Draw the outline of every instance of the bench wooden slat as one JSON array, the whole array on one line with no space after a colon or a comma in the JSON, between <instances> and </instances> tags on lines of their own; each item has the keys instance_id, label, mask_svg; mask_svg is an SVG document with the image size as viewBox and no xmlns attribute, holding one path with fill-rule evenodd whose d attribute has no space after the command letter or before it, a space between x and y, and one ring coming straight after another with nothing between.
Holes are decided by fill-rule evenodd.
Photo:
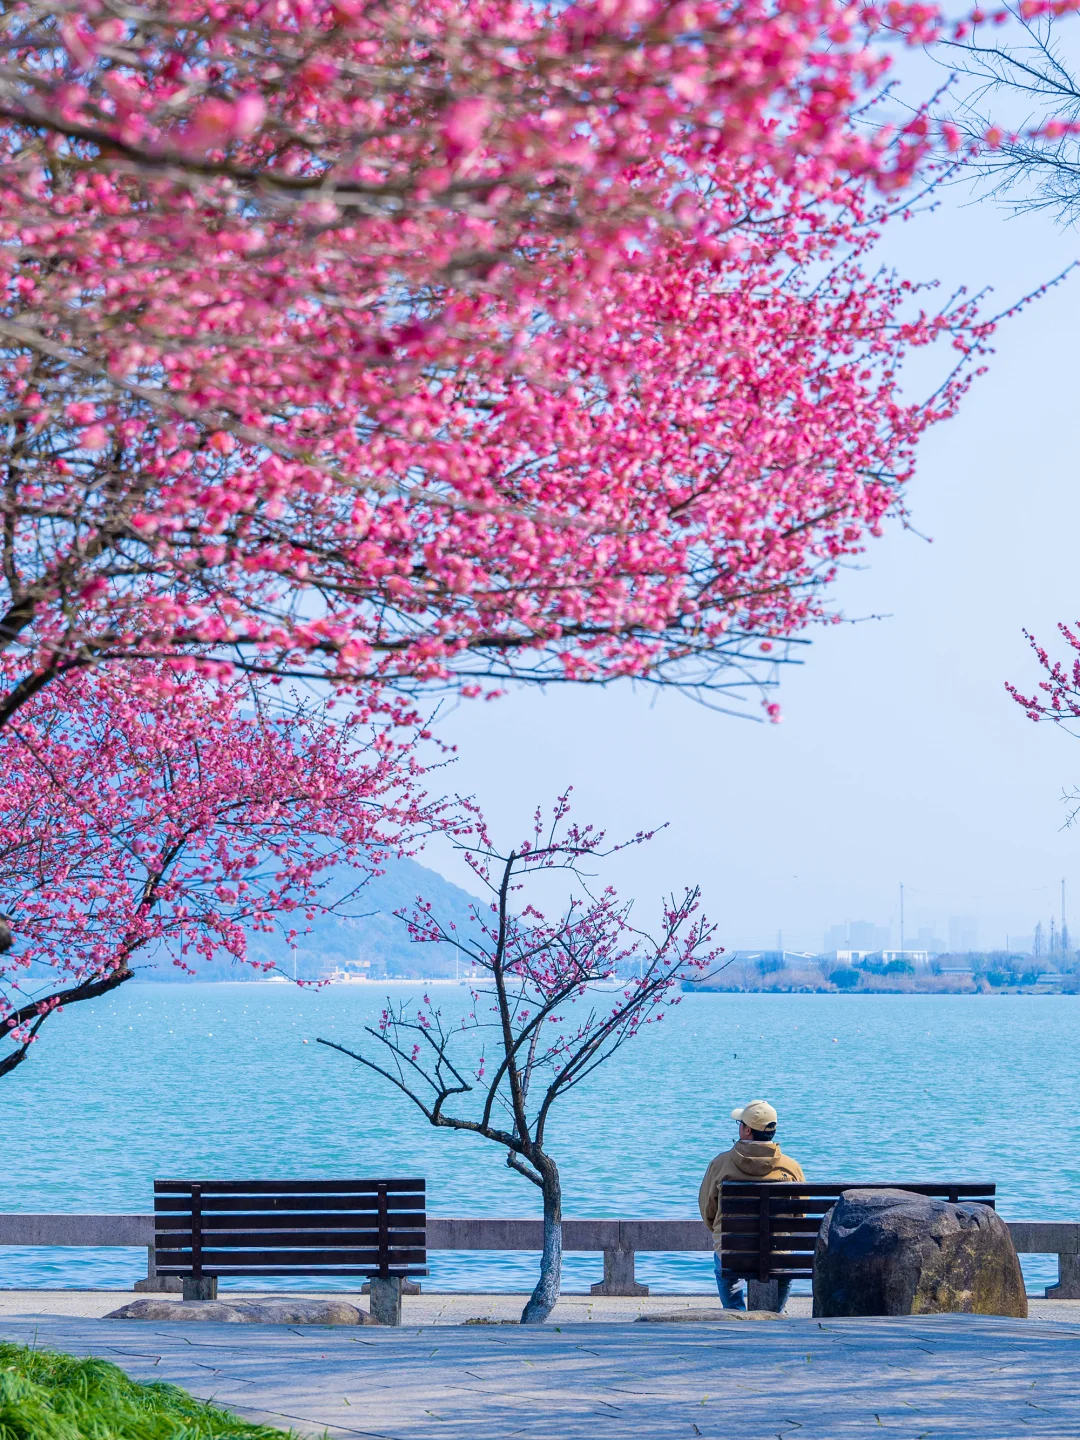
<instances>
[{"instance_id":1,"label":"bench wooden slat","mask_svg":"<svg viewBox=\"0 0 1080 1440\"><path fill-rule=\"evenodd\" d=\"M794 1200L769 1203L770 1214L780 1219L797 1219L809 1216L823 1217L839 1198L839 1193L826 1201L821 1200L802 1202ZM752 1206L742 1202L724 1206L722 1212L730 1216L756 1220L761 1202L756 1201ZM995 1197L961 1196L957 1203L981 1203L995 1209ZM947 1200L950 1196L943 1194L925 1197ZM862 1189L867 1187L850 1187Z\"/></svg>"},{"instance_id":2,"label":"bench wooden slat","mask_svg":"<svg viewBox=\"0 0 1080 1440\"><path fill-rule=\"evenodd\" d=\"M769 1197L769 1212L779 1217L798 1218L804 1214L822 1215L835 1204L840 1191L831 1196L802 1199L798 1196L784 1197ZM744 1197L732 1199L725 1194L722 1209L724 1215L756 1219L760 1209L760 1198L756 1196L752 1199Z\"/></svg>"},{"instance_id":3,"label":"bench wooden slat","mask_svg":"<svg viewBox=\"0 0 1080 1440\"><path fill-rule=\"evenodd\" d=\"M820 1226L821 1216L778 1216L772 1211L772 1227L776 1232L785 1234L816 1233ZM721 1216L722 1233L735 1235L757 1233L757 1216L729 1216L725 1210Z\"/></svg>"},{"instance_id":4,"label":"bench wooden slat","mask_svg":"<svg viewBox=\"0 0 1080 1440\"><path fill-rule=\"evenodd\" d=\"M723 1184L725 1194L740 1195L756 1195L763 1185L767 1185L770 1194L782 1195L821 1196L837 1195L840 1191L854 1189L898 1189L938 1197L948 1193L958 1193L967 1198L974 1195L996 1195L996 1182L968 1182L953 1184L949 1182L849 1182L824 1184L793 1182L745 1181L724 1179Z\"/></svg>"},{"instance_id":5,"label":"bench wooden slat","mask_svg":"<svg viewBox=\"0 0 1080 1440\"><path fill-rule=\"evenodd\" d=\"M800 1256L800 1264L803 1256L813 1256L815 1246L808 1244L804 1246L769 1245L767 1253L772 1255ZM757 1257L761 1251L758 1245L747 1242L736 1246L724 1249L722 1253L725 1263L729 1257Z\"/></svg>"},{"instance_id":6,"label":"bench wooden slat","mask_svg":"<svg viewBox=\"0 0 1080 1440\"><path fill-rule=\"evenodd\" d=\"M331 1231L344 1229L377 1231L379 1226L366 1216L357 1217L354 1212L321 1213L314 1215L308 1212L292 1214L281 1212L263 1215L246 1212L223 1215L202 1213L202 1226L204 1230L235 1230L250 1229L283 1230L294 1229ZM407 1212L400 1214L390 1211L387 1218L389 1226L399 1230L426 1230L426 1215L422 1212ZM157 1231L172 1232L190 1228L190 1206L187 1213L156 1217Z\"/></svg>"},{"instance_id":7,"label":"bench wooden slat","mask_svg":"<svg viewBox=\"0 0 1080 1440\"><path fill-rule=\"evenodd\" d=\"M278 1244L289 1248L354 1249L379 1249L381 1237L381 1231L303 1231L298 1229L271 1232L249 1231L200 1232L202 1248L268 1249ZM425 1231L391 1231L386 1234L386 1244L391 1248L403 1245L413 1249L425 1247ZM194 1231L163 1232L164 1243L160 1248L173 1250L190 1249Z\"/></svg>"},{"instance_id":8,"label":"bench wooden slat","mask_svg":"<svg viewBox=\"0 0 1080 1440\"><path fill-rule=\"evenodd\" d=\"M205 1197L246 1194L259 1195L316 1195L377 1194L380 1188L385 1188L388 1193L424 1193L427 1181L422 1178L396 1179L384 1180L298 1180L206 1181L154 1180L155 1194L189 1194L193 1184L197 1184Z\"/></svg>"},{"instance_id":9,"label":"bench wooden slat","mask_svg":"<svg viewBox=\"0 0 1080 1440\"><path fill-rule=\"evenodd\" d=\"M203 1247L201 1254L202 1270L209 1271L219 1264L227 1264L240 1267L280 1265L290 1267L302 1267L308 1264L325 1266L337 1264L354 1267L379 1266L381 1253L378 1246L367 1248L318 1249L314 1248L278 1248L237 1252L217 1247ZM426 1250L400 1248L389 1251L389 1263L400 1265L422 1265L426 1263ZM184 1264L184 1257L190 1255L190 1251L185 1250L178 1252L165 1251L163 1262L157 1266L159 1270L167 1266L176 1267Z\"/></svg>"},{"instance_id":10,"label":"bench wooden slat","mask_svg":"<svg viewBox=\"0 0 1080 1440\"><path fill-rule=\"evenodd\" d=\"M756 1264L760 1251L757 1246L743 1246L731 1249L726 1248L722 1253L725 1266L728 1260L739 1261ZM809 1246L803 1248L782 1246L778 1247L770 1246L766 1253L772 1257L783 1255L791 1257L794 1264L794 1257L798 1257L800 1263L805 1263L805 1257L813 1257L815 1247Z\"/></svg>"},{"instance_id":11,"label":"bench wooden slat","mask_svg":"<svg viewBox=\"0 0 1080 1440\"><path fill-rule=\"evenodd\" d=\"M228 1213L250 1211L255 1205L263 1213L281 1211L301 1211L339 1213L347 1211L363 1214L378 1213L378 1195L353 1195L343 1194L320 1196L269 1196L264 1199L249 1196L241 1197L204 1197L203 1209L205 1213ZM395 1194L391 1192L387 1196L388 1208L393 1212L423 1211L426 1203L424 1194ZM190 1195L186 1196L155 1196L155 1214L159 1215L190 1213Z\"/></svg>"},{"instance_id":12,"label":"bench wooden slat","mask_svg":"<svg viewBox=\"0 0 1080 1440\"><path fill-rule=\"evenodd\" d=\"M280 1276L290 1278L303 1278L321 1276L368 1278L374 1274L382 1276L384 1272L380 1270L373 1272L371 1266L318 1266L305 1264L294 1268L282 1267L275 1265L244 1267L234 1267L217 1265L204 1269L201 1274L215 1278L234 1277L262 1278ZM392 1278L421 1278L430 1274L426 1266L400 1266L392 1263L385 1271L385 1275ZM184 1278L192 1276L191 1268L177 1268L169 1270L159 1269L156 1273Z\"/></svg>"}]
</instances>

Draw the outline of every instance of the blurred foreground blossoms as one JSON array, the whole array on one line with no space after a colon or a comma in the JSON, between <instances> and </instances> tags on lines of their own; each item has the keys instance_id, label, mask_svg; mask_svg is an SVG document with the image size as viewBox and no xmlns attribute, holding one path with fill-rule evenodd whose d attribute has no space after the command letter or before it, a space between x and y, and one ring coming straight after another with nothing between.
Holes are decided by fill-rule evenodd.
<instances>
[{"instance_id":1,"label":"blurred foreground blossoms","mask_svg":"<svg viewBox=\"0 0 1080 1440\"><path fill-rule=\"evenodd\" d=\"M107 659L133 656L328 680L370 696L372 686L490 689L507 679L603 681L627 675L708 690L745 682L774 647L825 613L824 585L900 500L921 432L953 411L990 331L963 298L929 310L910 284L863 268L889 204L917 175L931 143L921 115L899 131L861 126L853 116L882 80L888 57L873 35L928 39L941 18L923 5L861 10L829 0L790 4L594 0L562 7L484 0L362 6L349 0L137 5L31 0L8 10L0 36L0 245L4 482L0 492L0 726L56 675ZM900 394L903 357L943 336L955 350L927 403Z\"/></svg>"}]
</instances>

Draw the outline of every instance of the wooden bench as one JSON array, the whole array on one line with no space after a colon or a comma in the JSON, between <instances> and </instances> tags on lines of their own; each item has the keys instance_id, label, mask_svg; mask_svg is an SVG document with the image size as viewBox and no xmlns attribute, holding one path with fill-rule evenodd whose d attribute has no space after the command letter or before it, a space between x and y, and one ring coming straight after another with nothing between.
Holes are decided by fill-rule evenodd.
<instances>
[{"instance_id":1,"label":"wooden bench","mask_svg":"<svg viewBox=\"0 0 1080 1440\"><path fill-rule=\"evenodd\" d=\"M371 1315L385 1323L400 1324L401 1279L426 1275L425 1183L424 1179L366 1179L218 1181L158 1180L154 1185L156 1274L182 1277L184 1299L216 1299L218 1277L288 1277L345 1276L371 1279Z\"/></svg>"},{"instance_id":2,"label":"wooden bench","mask_svg":"<svg viewBox=\"0 0 1080 1440\"><path fill-rule=\"evenodd\" d=\"M996 1185L992 1183L954 1183L944 1182L845 1184L782 1183L723 1180L721 1187L721 1266L731 1275L762 1284L781 1279L812 1278L814 1249L824 1215L845 1191L855 1189L899 1189L952 1202L967 1201L995 1206Z\"/></svg>"}]
</instances>

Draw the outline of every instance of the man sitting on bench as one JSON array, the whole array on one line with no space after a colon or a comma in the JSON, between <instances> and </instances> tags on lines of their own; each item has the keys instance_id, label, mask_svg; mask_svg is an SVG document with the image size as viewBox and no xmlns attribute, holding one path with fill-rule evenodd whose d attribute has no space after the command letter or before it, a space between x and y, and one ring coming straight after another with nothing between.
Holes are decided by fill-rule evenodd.
<instances>
[{"instance_id":1,"label":"man sitting on bench","mask_svg":"<svg viewBox=\"0 0 1080 1440\"><path fill-rule=\"evenodd\" d=\"M798 1162L784 1155L775 1141L778 1114L772 1105L762 1100L756 1100L732 1111L732 1118L739 1123L739 1140L731 1149L719 1155L710 1163L699 1191L699 1206L702 1217L714 1234L714 1267L718 1291L724 1308L746 1310L746 1294L744 1280L723 1272L721 1264L720 1186L724 1180L788 1182L800 1182L806 1179ZM778 1311L784 1311L790 1290L791 1281L782 1279L778 1281Z\"/></svg>"}]
</instances>

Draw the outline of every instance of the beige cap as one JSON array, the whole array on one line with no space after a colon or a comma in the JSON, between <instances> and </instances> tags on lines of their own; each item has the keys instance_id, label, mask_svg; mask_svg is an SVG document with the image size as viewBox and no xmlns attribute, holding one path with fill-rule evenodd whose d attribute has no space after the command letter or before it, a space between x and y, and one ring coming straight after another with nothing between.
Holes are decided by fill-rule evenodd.
<instances>
[{"instance_id":1,"label":"beige cap","mask_svg":"<svg viewBox=\"0 0 1080 1440\"><path fill-rule=\"evenodd\" d=\"M742 1107L735 1109L731 1112L732 1118L745 1124L751 1129L757 1131L762 1131L775 1127L778 1119L777 1112L773 1106L764 1100L755 1100Z\"/></svg>"}]
</instances>

